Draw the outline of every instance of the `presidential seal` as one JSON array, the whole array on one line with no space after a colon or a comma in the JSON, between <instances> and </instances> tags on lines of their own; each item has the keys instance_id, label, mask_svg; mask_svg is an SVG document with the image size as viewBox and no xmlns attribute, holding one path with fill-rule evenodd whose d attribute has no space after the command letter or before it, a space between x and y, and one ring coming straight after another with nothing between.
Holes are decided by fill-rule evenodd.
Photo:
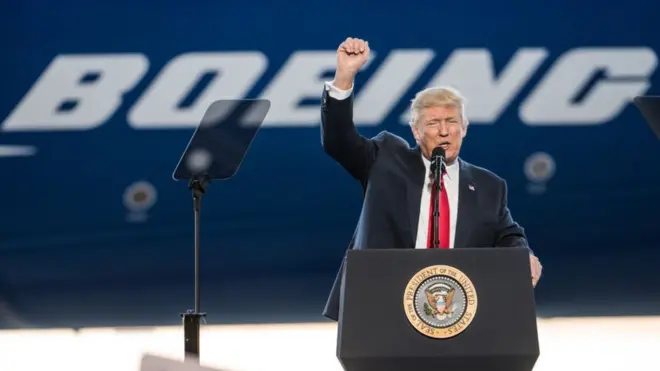
<instances>
[{"instance_id":1,"label":"presidential seal","mask_svg":"<svg viewBox=\"0 0 660 371\"><path fill-rule=\"evenodd\" d=\"M470 279L461 271L453 267L445 265L437 265L425 268L416 273L409 282L404 292L404 310L411 325L419 332L431 338L442 339L453 337L461 333L470 325L476 313L478 303L476 291Z\"/></svg>"}]
</instances>

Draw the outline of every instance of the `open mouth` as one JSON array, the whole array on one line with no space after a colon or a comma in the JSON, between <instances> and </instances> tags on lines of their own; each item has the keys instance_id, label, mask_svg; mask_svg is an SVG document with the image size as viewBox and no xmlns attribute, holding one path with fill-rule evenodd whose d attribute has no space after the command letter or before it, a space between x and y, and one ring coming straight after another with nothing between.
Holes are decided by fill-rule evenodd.
<instances>
[{"instance_id":1,"label":"open mouth","mask_svg":"<svg viewBox=\"0 0 660 371\"><path fill-rule=\"evenodd\" d=\"M450 143L448 142L441 142L439 146L445 150L446 150L450 147Z\"/></svg>"}]
</instances>

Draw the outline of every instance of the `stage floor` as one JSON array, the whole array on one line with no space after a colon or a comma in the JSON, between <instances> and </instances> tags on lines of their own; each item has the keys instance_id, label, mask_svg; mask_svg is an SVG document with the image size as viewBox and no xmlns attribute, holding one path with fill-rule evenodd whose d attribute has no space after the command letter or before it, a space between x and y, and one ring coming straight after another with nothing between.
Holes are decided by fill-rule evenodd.
<instances>
[{"instance_id":1,"label":"stage floor","mask_svg":"<svg viewBox=\"0 0 660 371\"><path fill-rule=\"evenodd\" d=\"M3 346L0 356L0 370L27 371L62 368L71 371L137 371L142 355L148 353L174 359L182 359L183 347L183 334L180 326L163 328L85 329L80 331L64 330L0 331L0 342ZM657 371L656 353L660 346L660 317L620 317L538 319L540 356L533 371L583 371L587 370L610 371L630 370L643 371ZM337 329L335 324L306 323L302 324L285 324L226 326L203 326L201 333L201 360L203 365L231 370L252 371L342 371L336 356Z\"/></svg>"}]
</instances>

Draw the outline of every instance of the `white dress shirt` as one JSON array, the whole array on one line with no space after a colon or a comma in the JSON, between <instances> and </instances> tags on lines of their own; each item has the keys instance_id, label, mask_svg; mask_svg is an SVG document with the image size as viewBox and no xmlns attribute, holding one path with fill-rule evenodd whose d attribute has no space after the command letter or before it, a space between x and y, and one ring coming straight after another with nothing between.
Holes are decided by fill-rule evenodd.
<instances>
[{"instance_id":1,"label":"white dress shirt","mask_svg":"<svg viewBox=\"0 0 660 371\"><path fill-rule=\"evenodd\" d=\"M425 183L421 190L421 199L417 235L415 249L425 249L427 246L429 222L429 213L431 196L430 177L430 161L421 155L425 168ZM459 188L459 167L456 161L452 164L447 166L445 175L443 177L444 184L447 192L449 202L450 214L450 230L449 247L454 248L455 232L457 216ZM353 88L352 87L348 90L341 90L334 86L332 82L326 82L325 86L330 97L339 100L346 99L351 96Z\"/></svg>"},{"instance_id":2,"label":"white dress shirt","mask_svg":"<svg viewBox=\"0 0 660 371\"><path fill-rule=\"evenodd\" d=\"M423 249L427 248L431 195L432 188L430 186L431 181L430 166L430 161L422 156L425 167L425 180L424 185L421 191L422 193L420 205L420 211L415 249ZM449 247L454 248L455 231L457 216L458 199L459 167L456 161L452 164L447 166L445 175L443 177L444 184L448 197L450 213L450 229Z\"/></svg>"}]
</instances>

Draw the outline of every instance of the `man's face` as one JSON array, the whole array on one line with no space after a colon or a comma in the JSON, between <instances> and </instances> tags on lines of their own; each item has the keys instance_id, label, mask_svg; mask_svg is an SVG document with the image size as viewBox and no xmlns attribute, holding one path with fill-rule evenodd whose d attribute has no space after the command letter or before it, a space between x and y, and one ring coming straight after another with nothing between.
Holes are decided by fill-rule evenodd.
<instances>
[{"instance_id":1,"label":"man's face","mask_svg":"<svg viewBox=\"0 0 660 371\"><path fill-rule=\"evenodd\" d=\"M413 127L413 135L419 144L424 155L429 158L434 148L441 146L445 151L446 160L447 164L452 164L457 158L459 154L463 139L467 133L467 129L464 125L459 109L449 106L447 107L432 107L423 109L420 113L418 121Z\"/></svg>"}]
</instances>

